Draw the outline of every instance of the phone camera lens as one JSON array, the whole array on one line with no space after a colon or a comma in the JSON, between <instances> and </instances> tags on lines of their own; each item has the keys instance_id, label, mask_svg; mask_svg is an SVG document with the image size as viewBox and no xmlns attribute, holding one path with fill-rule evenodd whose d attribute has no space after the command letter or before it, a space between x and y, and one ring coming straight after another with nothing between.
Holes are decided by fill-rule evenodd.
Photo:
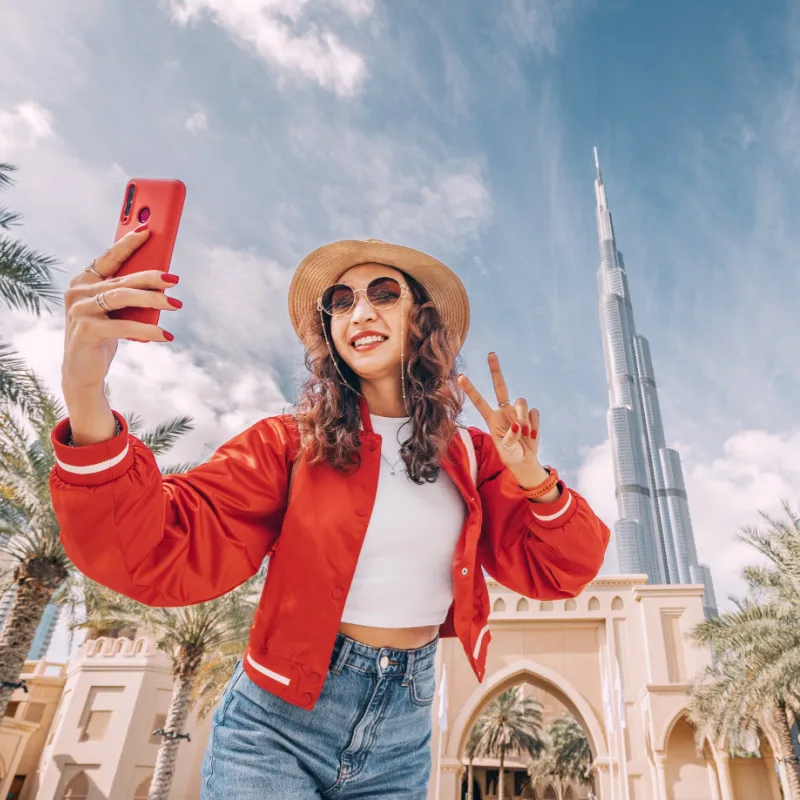
<instances>
[{"instance_id":1,"label":"phone camera lens","mask_svg":"<svg viewBox=\"0 0 800 800\"><path fill-rule=\"evenodd\" d=\"M148 221L150 217L151 213L149 207L144 207L139 211L138 218L139 223L144 223Z\"/></svg>"},{"instance_id":2,"label":"phone camera lens","mask_svg":"<svg viewBox=\"0 0 800 800\"><path fill-rule=\"evenodd\" d=\"M130 213L132 207L135 190L135 184L130 184L127 191L125 204L123 213L123 217L127 218Z\"/></svg>"}]
</instances>

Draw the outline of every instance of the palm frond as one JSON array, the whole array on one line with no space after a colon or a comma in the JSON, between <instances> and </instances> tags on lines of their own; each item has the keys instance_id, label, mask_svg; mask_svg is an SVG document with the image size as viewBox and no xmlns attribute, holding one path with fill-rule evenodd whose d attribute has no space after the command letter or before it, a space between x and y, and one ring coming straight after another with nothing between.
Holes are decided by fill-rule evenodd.
<instances>
[{"instance_id":1,"label":"palm frond","mask_svg":"<svg viewBox=\"0 0 800 800\"><path fill-rule=\"evenodd\" d=\"M180 462L164 465L160 465L160 470L163 475L173 475L182 474L188 472L197 466L197 462Z\"/></svg>"},{"instance_id":2,"label":"palm frond","mask_svg":"<svg viewBox=\"0 0 800 800\"><path fill-rule=\"evenodd\" d=\"M37 252L18 241L7 238L0 238L0 297L10 308L26 310L35 314L41 314L42 306L61 304L61 294L54 283L52 274L57 268L57 261L52 257Z\"/></svg>"},{"instance_id":3,"label":"palm frond","mask_svg":"<svg viewBox=\"0 0 800 800\"><path fill-rule=\"evenodd\" d=\"M0 162L0 190L6 189L13 185L14 181L10 174L17 171L18 167L7 162Z\"/></svg>"},{"instance_id":4,"label":"palm frond","mask_svg":"<svg viewBox=\"0 0 800 800\"><path fill-rule=\"evenodd\" d=\"M0 206L0 229L6 230L10 230L12 226L13 226L21 221L21 215L3 206Z\"/></svg>"},{"instance_id":5,"label":"palm frond","mask_svg":"<svg viewBox=\"0 0 800 800\"><path fill-rule=\"evenodd\" d=\"M162 455L172 448L180 436L184 435L194 429L194 424L191 416L179 416L158 425L155 429L145 432L141 437L141 441L157 456Z\"/></svg>"}]
</instances>

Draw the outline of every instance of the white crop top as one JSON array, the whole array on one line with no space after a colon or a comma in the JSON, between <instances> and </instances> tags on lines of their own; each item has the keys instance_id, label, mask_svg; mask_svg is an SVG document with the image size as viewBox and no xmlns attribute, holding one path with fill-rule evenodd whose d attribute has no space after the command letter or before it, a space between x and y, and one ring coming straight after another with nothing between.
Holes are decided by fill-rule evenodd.
<instances>
[{"instance_id":1,"label":"white crop top","mask_svg":"<svg viewBox=\"0 0 800 800\"><path fill-rule=\"evenodd\" d=\"M371 415L373 430L382 437L382 454L376 499L342 617L343 622L367 626L394 628L439 625L444 621L454 596L451 572L454 552L468 511L458 490L443 469L435 482L418 485L409 479L399 453L400 446L411 434L409 418L388 418Z\"/></svg>"}]
</instances>

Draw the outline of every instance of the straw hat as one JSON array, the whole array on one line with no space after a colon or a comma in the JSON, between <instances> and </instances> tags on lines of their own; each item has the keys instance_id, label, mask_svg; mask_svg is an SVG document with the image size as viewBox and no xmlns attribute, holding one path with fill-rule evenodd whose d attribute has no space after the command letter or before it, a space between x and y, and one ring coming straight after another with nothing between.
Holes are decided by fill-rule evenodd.
<instances>
[{"instance_id":1,"label":"straw hat","mask_svg":"<svg viewBox=\"0 0 800 800\"><path fill-rule=\"evenodd\" d=\"M459 351L462 347L469 327L470 312L468 298L463 284L454 272L433 257L408 247L386 243L376 239L362 240L344 240L331 243L318 248L305 257L295 272L289 288L288 302L290 319L297 334L307 349L311 350L322 335L320 313L317 308L317 302L326 288L338 281L341 275L351 267L366 263L377 263L396 268L416 279L426 290L439 313L446 329L450 332Z\"/></svg>"}]
</instances>

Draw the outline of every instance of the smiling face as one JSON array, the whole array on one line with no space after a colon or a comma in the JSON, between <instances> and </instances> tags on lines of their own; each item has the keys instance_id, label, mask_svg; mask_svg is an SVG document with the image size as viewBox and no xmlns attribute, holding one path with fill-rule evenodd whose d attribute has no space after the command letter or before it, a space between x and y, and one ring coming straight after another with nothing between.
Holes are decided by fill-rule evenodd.
<instances>
[{"instance_id":1,"label":"smiling face","mask_svg":"<svg viewBox=\"0 0 800 800\"><path fill-rule=\"evenodd\" d=\"M414 301L409 290L391 308L377 309L368 301L365 291L355 291L355 305L348 313L331 317L331 337L337 351L349 367L364 381L374 381L391 377L400 380L401 334L406 336L405 353L408 358L408 342L409 316ZM350 268L339 279L337 283L346 284L354 290L365 290L371 282L383 277L393 278L402 286L408 286L402 272L390 267L377 264L364 264ZM404 333L402 334L404 311L406 316Z\"/></svg>"}]
</instances>

